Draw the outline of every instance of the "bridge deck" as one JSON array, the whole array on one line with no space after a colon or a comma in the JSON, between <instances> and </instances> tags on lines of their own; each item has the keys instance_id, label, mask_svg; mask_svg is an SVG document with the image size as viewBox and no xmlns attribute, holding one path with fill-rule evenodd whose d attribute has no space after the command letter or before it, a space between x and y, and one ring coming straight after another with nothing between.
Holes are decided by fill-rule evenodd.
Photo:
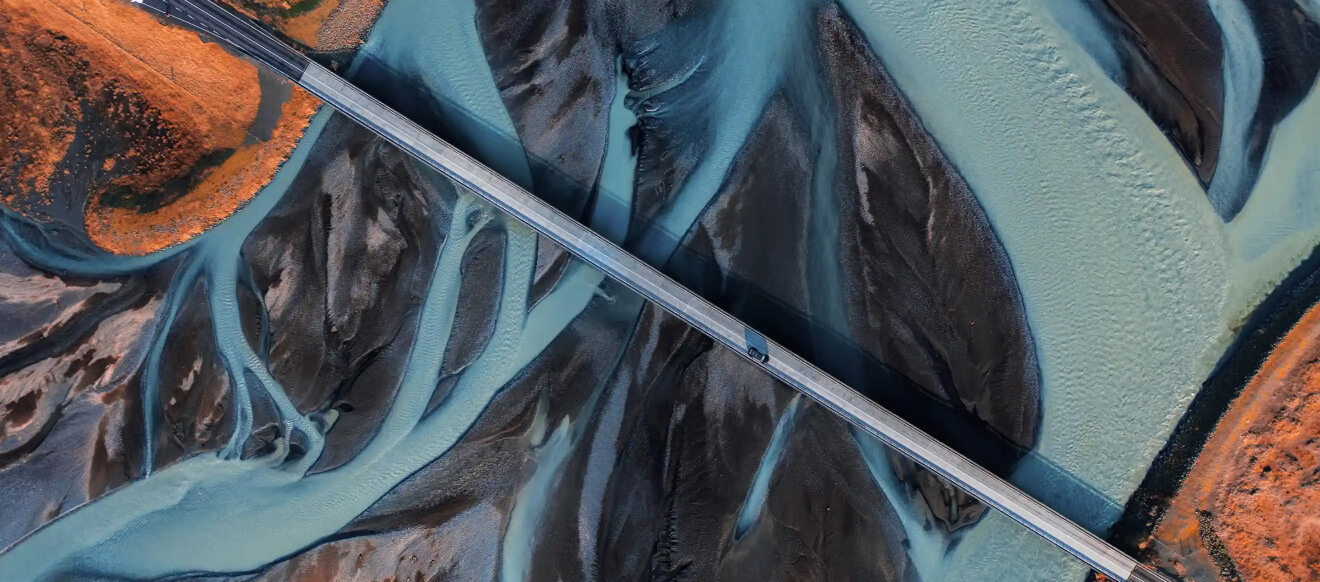
<instances>
[{"instance_id":1,"label":"bridge deck","mask_svg":"<svg viewBox=\"0 0 1320 582\"><path fill-rule=\"evenodd\" d=\"M776 378L1018 522L1109 577L1130 582L1159 582L1168 580L1061 515L825 373L594 232L376 100L324 67L312 62L248 20L208 0L144 0L152 4L166 4L166 11L188 26L213 35L291 79L341 112L475 193L697 329L747 357Z\"/></svg>"}]
</instances>

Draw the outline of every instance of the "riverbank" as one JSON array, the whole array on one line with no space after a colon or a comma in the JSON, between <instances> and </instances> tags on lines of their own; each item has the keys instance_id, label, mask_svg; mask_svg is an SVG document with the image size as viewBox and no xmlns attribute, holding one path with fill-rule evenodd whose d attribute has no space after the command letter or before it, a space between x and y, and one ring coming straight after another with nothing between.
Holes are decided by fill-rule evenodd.
<instances>
[{"instance_id":1,"label":"riverbank","mask_svg":"<svg viewBox=\"0 0 1320 582\"><path fill-rule=\"evenodd\" d=\"M0 100L14 105L0 113L5 129L0 146L0 182L5 192L0 202L39 221L60 223L86 236L91 245L118 255L144 255L187 241L231 216L269 182L300 139L321 102L303 90L189 30L170 25L122 0L87 0L75 6L48 0L0 0L0 53L5 81L0 84ZM310 0L290 5L242 1L237 6L328 60L343 60L359 46L383 5L382 0Z\"/></svg>"},{"instance_id":2,"label":"riverbank","mask_svg":"<svg viewBox=\"0 0 1320 582\"><path fill-rule=\"evenodd\" d=\"M0 183L6 184L5 204L39 220L60 222L86 235L92 244L114 254L145 255L190 239L230 216L267 184L299 138L319 104L315 98L188 30L166 25L149 14L119 0L88 0L76 6L44 0L1 0L6 12L0 24L0 50L5 70L5 127Z\"/></svg>"},{"instance_id":3,"label":"riverbank","mask_svg":"<svg viewBox=\"0 0 1320 582\"><path fill-rule=\"evenodd\" d=\"M233 7L246 14L263 22L310 52L337 58L348 56L360 46L385 4L385 0L225 0Z\"/></svg>"},{"instance_id":4,"label":"riverbank","mask_svg":"<svg viewBox=\"0 0 1320 582\"><path fill-rule=\"evenodd\" d=\"M1222 417L1143 548L1157 564L1196 582L1227 581L1269 582L1311 579L1320 575L1320 522L1289 516L1312 516L1320 512L1320 490L1314 477L1320 467L1315 435L1320 433L1320 307L1312 307L1281 340L1260 369Z\"/></svg>"}]
</instances>

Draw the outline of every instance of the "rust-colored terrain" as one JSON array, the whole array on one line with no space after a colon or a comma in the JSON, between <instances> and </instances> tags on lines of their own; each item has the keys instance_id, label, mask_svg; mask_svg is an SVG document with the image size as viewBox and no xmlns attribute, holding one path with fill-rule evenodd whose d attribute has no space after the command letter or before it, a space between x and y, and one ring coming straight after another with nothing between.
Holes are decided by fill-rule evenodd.
<instances>
[{"instance_id":1,"label":"rust-colored terrain","mask_svg":"<svg viewBox=\"0 0 1320 582\"><path fill-rule=\"evenodd\" d=\"M260 82L257 67L186 30L166 25L122 0L0 0L0 112L0 193L5 204L27 214L83 226L95 245L120 254L145 254L191 238L233 213L267 183L303 132L319 102L288 84ZM263 124L262 108L274 108Z\"/></svg>"},{"instance_id":2,"label":"rust-colored terrain","mask_svg":"<svg viewBox=\"0 0 1320 582\"><path fill-rule=\"evenodd\" d=\"M342 53L356 49L383 7L385 0L229 0L230 4L245 13L263 21L288 37L319 53Z\"/></svg>"},{"instance_id":3,"label":"rust-colored terrain","mask_svg":"<svg viewBox=\"0 0 1320 582\"><path fill-rule=\"evenodd\" d=\"M1193 581L1291 582L1320 580L1320 306L1315 307L1287 334L1218 425L1156 531L1153 541L1163 564Z\"/></svg>"}]
</instances>

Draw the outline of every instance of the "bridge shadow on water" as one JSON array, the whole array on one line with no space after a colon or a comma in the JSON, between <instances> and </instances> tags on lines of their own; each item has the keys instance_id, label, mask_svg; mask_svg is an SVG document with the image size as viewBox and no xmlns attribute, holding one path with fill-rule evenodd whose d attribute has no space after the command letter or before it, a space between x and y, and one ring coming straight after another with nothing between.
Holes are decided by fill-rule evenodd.
<instances>
[{"instance_id":1,"label":"bridge shadow on water","mask_svg":"<svg viewBox=\"0 0 1320 582\"><path fill-rule=\"evenodd\" d=\"M1003 436L961 403L951 402L918 386L851 339L819 320L766 291L762 286L728 271L707 254L694 251L671 239L674 254L662 265L653 265L680 283L879 404L1096 534L1104 535L1123 511L1123 505L1038 453ZM631 217L630 233L641 232L638 216L614 196L602 195L596 184L581 183L559 171L553 162L535 157L524 150L520 139L476 117L459 104L434 95L417 73L401 70L368 57L355 64L351 81L385 104L524 187L569 216L583 223L594 214ZM523 172L522 160L530 170L530 185L515 175ZM596 205L617 205L601 214Z\"/></svg>"}]
</instances>

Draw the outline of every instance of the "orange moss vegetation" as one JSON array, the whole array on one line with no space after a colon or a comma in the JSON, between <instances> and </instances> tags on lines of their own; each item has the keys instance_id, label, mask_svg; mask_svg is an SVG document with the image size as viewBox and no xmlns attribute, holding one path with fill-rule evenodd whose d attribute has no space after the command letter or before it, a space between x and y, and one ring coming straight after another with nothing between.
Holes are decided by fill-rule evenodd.
<instances>
[{"instance_id":1,"label":"orange moss vegetation","mask_svg":"<svg viewBox=\"0 0 1320 582\"><path fill-rule=\"evenodd\" d=\"M241 145L246 127L256 117L259 94L255 68L182 30L164 28L146 13L111 0L0 0L0 90L6 98L0 113L5 129L2 156L8 171L17 170L19 182L43 191L70 144L83 115L81 104L85 101L118 102L133 110L121 112L159 126L159 132L129 136L136 164L147 170L139 174L145 181L175 173L202 155L197 152L190 161L188 153ZM132 96L151 97L149 110L143 110ZM157 155L161 149L177 151L174 157Z\"/></svg>"},{"instance_id":2,"label":"orange moss vegetation","mask_svg":"<svg viewBox=\"0 0 1320 582\"><path fill-rule=\"evenodd\" d=\"M1155 533L1155 540L1182 554L1170 561L1192 580L1213 580L1221 566L1230 564L1244 582L1291 582L1320 580L1320 306L1314 307L1284 338L1217 427ZM1212 576L1196 576L1196 570L1212 572Z\"/></svg>"},{"instance_id":3,"label":"orange moss vegetation","mask_svg":"<svg viewBox=\"0 0 1320 582\"><path fill-rule=\"evenodd\" d=\"M209 171L204 179L178 200L158 210L143 213L136 210L95 205L86 213L86 228L89 236L98 246L120 254L146 254L199 235L239 209L269 181L295 146L320 103L317 99L299 88L294 88L291 98L283 105L281 119L268 140L242 146L217 167Z\"/></svg>"},{"instance_id":4,"label":"orange moss vegetation","mask_svg":"<svg viewBox=\"0 0 1320 582\"><path fill-rule=\"evenodd\" d=\"M237 9L261 20L287 36L318 52L329 53L354 50L360 44L384 5L384 0L230 0Z\"/></svg>"},{"instance_id":5,"label":"orange moss vegetation","mask_svg":"<svg viewBox=\"0 0 1320 582\"><path fill-rule=\"evenodd\" d=\"M39 211L43 204L81 205L83 200L53 200L52 184L87 166L71 189L86 197L86 228L93 241L107 250L122 253L147 253L187 239L228 216L267 183L306 125L315 106L313 99L296 91L270 141L249 145L249 129L256 119L262 94L256 66L200 39L196 33L166 25L122 0L0 0L0 119L0 185L4 203L24 211ZM104 196L111 192L152 195L159 204L142 215L130 208L106 208Z\"/></svg>"}]
</instances>

